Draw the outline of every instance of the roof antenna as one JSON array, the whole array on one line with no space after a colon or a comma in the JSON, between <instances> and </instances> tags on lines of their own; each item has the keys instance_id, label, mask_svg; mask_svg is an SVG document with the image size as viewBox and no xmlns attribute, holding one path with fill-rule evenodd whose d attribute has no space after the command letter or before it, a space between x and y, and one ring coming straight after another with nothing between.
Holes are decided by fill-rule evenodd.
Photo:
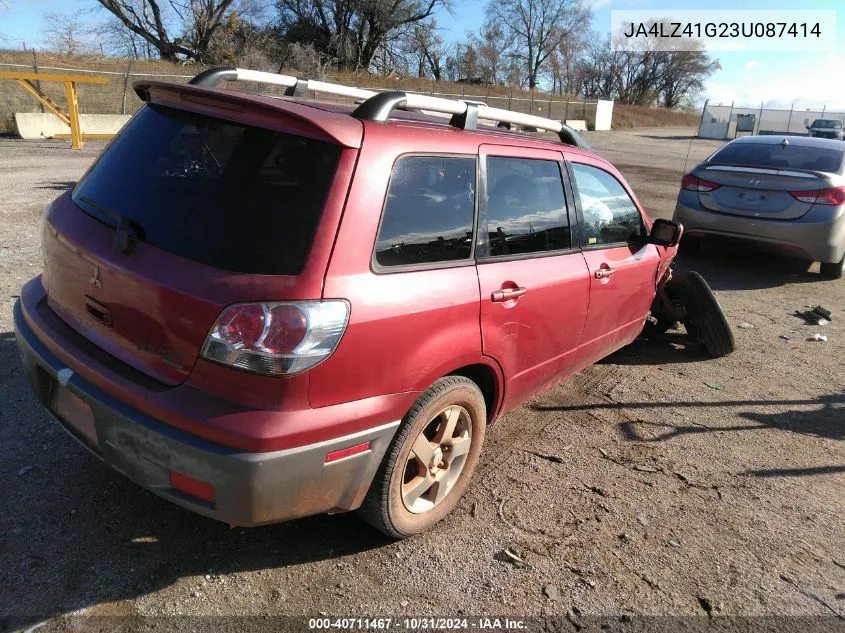
<instances>
[{"instance_id":1,"label":"roof antenna","mask_svg":"<svg viewBox=\"0 0 845 633\"><path fill-rule=\"evenodd\" d=\"M784 137L781 143L781 146L784 147L789 145L789 142L786 137Z\"/></svg>"}]
</instances>

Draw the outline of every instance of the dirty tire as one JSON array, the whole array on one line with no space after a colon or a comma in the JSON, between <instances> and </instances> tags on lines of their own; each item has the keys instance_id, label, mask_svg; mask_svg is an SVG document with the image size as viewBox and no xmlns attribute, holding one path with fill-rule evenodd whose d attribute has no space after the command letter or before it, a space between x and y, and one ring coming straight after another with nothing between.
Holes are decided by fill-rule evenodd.
<instances>
[{"instance_id":1,"label":"dirty tire","mask_svg":"<svg viewBox=\"0 0 845 633\"><path fill-rule=\"evenodd\" d=\"M683 322L689 335L700 343L709 356L716 358L730 354L735 348L734 338L726 317L707 283L699 273L691 271L674 274L667 287L667 292L684 306L687 315Z\"/></svg>"},{"instance_id":2,"label":"dirty tire","mask_svg":"<svg viewBox=\"0 0 845 633\"><path fill-rule=\"evenodd\" d=\"M679 246L680 250L685 253L691 255L697 254L700 250L702 246L702 242L701 238L689 237L682 237Z\"/></svg>"},{"instance_id":3,"label":"dirty tire","mask_svg":"<svg viewBox=\"0 0 845 633\"><path fill-rule=\"evenodd\" d=\"M484 439L487 413L484 397L476 384L464 376L447 376L437 381L421 395L405 416L376 474L372 484L358 512L365 521L392 538L402 539L424 531L442 519L452 511L468 487L480 455ZM468 434L469 440L467 452L456 477L441 500L435 501L430 509L411 511L407 505L406 489L409 469L417 468L416 454L418 450L415 444L425 431L426 436L434 429L438 432L450 417L444 413L459 410L459 419L453 427ZM436 499L438 495L437 488L430 488L427 493ZM426 469L424 477L420 474L414 481L430 476ZM437 433L428 445L437 444ZM444 472L457 463L452 459ZM444 465L449 458L444 456ZM427 501L421 494L420 499Z\"/></svg>"},{"instance_id":4,"label":"dirty tire","mask_svg":"<svg viewBox=\"0 0 845 633\"><path fill-rule=\"evenodd\" d=\"M838 262L828 263L821 262L820 266L820 275L825 278L830 279L840 279L843 275L843 269L845 269L845 256Z\"/></svg>"}]
</instances>

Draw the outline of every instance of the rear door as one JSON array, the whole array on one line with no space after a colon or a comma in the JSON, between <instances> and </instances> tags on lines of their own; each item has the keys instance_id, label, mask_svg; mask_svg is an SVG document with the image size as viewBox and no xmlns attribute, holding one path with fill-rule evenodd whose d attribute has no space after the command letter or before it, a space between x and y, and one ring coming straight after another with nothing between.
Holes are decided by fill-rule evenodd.
<instances>
[{"instance_id":1,"label":"rear door","mask_svg":"<svg viewBox=\"0 0 845 633\"><path fill-rule=\"evenodd\" d=\"M587 160L579 157L568 164L581 220L582 246L590 277L590 295L588 316L584 330L579 356L585 366L609 354L633 340L640 332L649 313L655 292L655 282L659 256L656 247L646 243L646 227L638 207L631 194L618 178L600 165L576 161Z\"/></svg>"},{"instance_id":2,"label":"rear door","mask_svg":"<svg viewBox=\"0 0 845 633\"><path fill-rule=\"evenodd\" d=\"M501 365L507 378L505 408L515 406L573 371L575 355L585 322L590 281L584 258L573 242L570 218L572 204L568 204L562 174L562 154L555 152L496 146L481 146L480 153L482 167L480 208L478 226L479 243L477 265L481 296L481 324L484 353L496 359Z\"/></svg>"}]
</instances>

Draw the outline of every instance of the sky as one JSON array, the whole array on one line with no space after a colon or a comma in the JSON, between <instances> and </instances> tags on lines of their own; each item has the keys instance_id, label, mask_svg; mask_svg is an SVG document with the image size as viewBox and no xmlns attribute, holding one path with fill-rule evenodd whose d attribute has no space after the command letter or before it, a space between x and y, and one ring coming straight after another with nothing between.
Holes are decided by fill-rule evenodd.
<instances>
[{"instance_id":1,"label":"sky","mask_svg":"<svg viewBox=\"0 0 845 633\"><path fill-rule=\"evenodd\" d=\"M660 10L693 8L714 10L745 9L759 10L832 9L840 2L843 10L838 12L836 49L830 52L795 51L717 52L712 54L723 66L707 81L703 97L714 103L734 104L740 106L794 107L798 109L822 108L845 110L845 2L839 0L691 0L585 0L593 11L592 27L603 34L610 31L610 10L653 10L658 17ZM12 9L0 10L0 32L6 39L0 45L19 48L25 43L29 47L42 45L39 30L43 14L52 12L65 13L99 6L95 0L12 0ZM477 31L482 24L485 4L484 0L453 0L452 12L442 11L437 15L442 34L447 41L461 41L467 31ZM94 10L92 16L100 15L102 11Z\"/></svg>"}]
</instances>

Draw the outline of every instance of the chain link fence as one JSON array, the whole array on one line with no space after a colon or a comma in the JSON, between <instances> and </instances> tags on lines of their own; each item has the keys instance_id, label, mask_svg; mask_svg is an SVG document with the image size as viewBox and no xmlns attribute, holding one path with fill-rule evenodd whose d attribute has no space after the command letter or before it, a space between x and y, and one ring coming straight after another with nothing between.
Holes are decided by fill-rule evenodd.
<instances>
[{"instance_id":1,"label":"chain link fence","mask_svg":"<svg viewBox=\"0 0 845 633\"><path fill-rule=\"evenodd\" d=\"M61 57L31 54L32 59L22 59L22 54L0 54L0 71L31 71L43 73L76 73L106 76L110 81L106 84L78 84L77 89L81 114L133 114L142 104L132 88L134 82L147 80L185 83L205 68L196 66L187 67L160 62L128 62L124 60L73 60L73 64L61 63ZM561 120L585 120L588 127L594 128L597 102L574 99L511 87L451 82L438 82L410 77L385 77L327 72L321 79L374 90L396 90L422 93L448 98L480 101L490 106ZM12 80L0 80L0 133L11 134L15 132L14 113L42 111L41 106ZM39 82L41 91L64 109L66 105L63 84L56 82ZM236 89L263 94L282 95L280 87L240 82ZM294 70L282 70L286 75L305 76ZM323 101L333 98L322 94L318 97Z\"/></svg>"},{"instance_id":2,"label":"chain link fence","mask_svg":"<svg viewBox=\"0 0 845 633\"><path fill-rule=\"evenodd\" d=\"M793 135L807 135L807 127L816 119L833 119L841 121L845 124L845 112L830 111L825 108L809 110L766 108L762 106L755 108L743 108L732 105L712 104L706 102L703 108L698 133L699 138L731 140L740 136L753 134L758 135L784 134Z\"/></svg>"}]
</instances>

